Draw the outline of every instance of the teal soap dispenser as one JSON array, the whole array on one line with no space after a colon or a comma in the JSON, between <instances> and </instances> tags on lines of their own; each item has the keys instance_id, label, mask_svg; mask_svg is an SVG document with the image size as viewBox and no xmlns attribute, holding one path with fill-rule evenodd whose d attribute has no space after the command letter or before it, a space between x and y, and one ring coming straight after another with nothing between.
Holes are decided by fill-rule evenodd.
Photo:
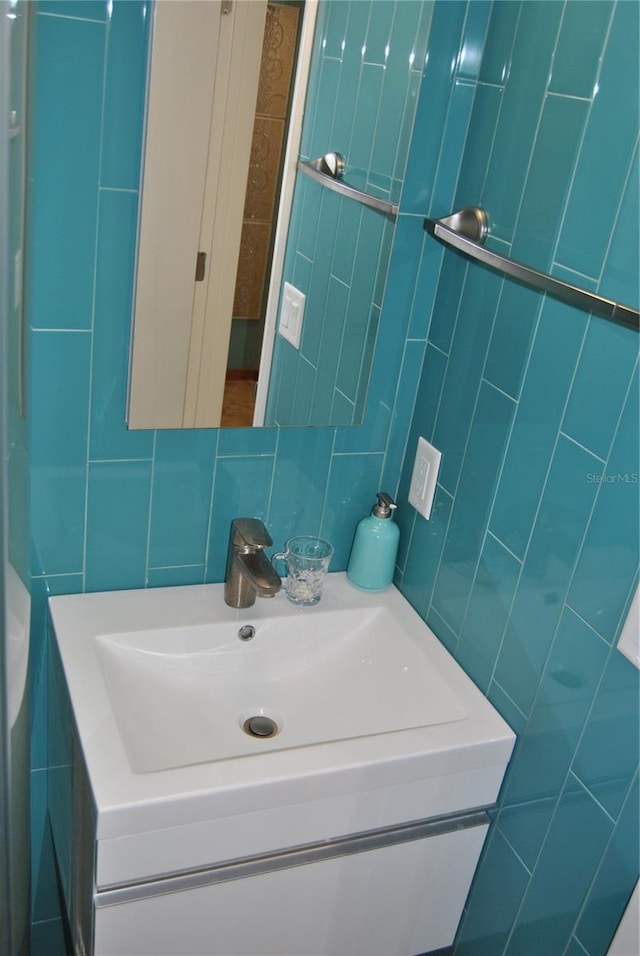
<instances>
[{"instance_id":1,"label":"teal soap dispenser","mask_svg":"<svg viewBox=\"0 0 640 956\"><path fill-rule=\"evenodd\" d=\"M382 492L377 494L377 503L373 508L371 514L362 519L357 526L347 569L347 576L354 584L363 589L373 591L385 588L392 582L399 541L399 529L393 520L393 511L397 506L388 494Z\"/></svg>"}]
</instances>

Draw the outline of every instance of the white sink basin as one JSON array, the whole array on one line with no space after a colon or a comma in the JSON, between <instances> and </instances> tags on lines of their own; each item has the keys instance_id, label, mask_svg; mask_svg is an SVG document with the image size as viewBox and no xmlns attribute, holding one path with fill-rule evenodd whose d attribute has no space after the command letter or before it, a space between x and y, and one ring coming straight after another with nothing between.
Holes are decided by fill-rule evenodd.
<instances>
[{"instance_id":1,"label":"white sink basin","mask_svg":"<svg viewBox=\"0 0 640 956\"><path fill-rule=\"evenodd\" d=\"M149 873L172 872L348 834L494 803L513 745L513 733L396 589L370 594L353 587L343 573L329 574L319 606L296 608L282 594L242 611L225 606L222 585L61 596L49 600L54 627L95 808L97 887L146 878ZM270 717L278 728L274 737L248 736L242 724L255 714ZM237 635L243 625L253 625L256 636L244 643Z\"/></svg>"},{"instance_id":2,"label":"white sink basin","mask_svg":"<svg viewBox=\"0 0 640 956\"><path fill-rule=\"evenodd\" d=\"M255 622L256 635L246 642L240 641L238 621L105 634L94 639L117 725L133 772L143 773L217 760L456 721L467 716L457 696L431 666L424 641L397 627L387 607L305 611L284 614L289 608L281 603L237 614L242 621ZM274 736L250 736L242 727L255 715L271 719L257 724L258 731L275 732Z\"/></svg>"}]
</instances>

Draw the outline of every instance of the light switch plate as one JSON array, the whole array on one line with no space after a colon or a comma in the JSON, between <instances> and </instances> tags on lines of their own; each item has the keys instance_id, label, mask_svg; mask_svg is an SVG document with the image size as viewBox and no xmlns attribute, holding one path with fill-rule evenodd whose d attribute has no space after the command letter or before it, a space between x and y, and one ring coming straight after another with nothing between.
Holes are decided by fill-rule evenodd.
<instances>
[{"instance_id":1,"label":"light switch plate","mask_svg":"<svg viewBox=\"0 0 640 956\"><path fill-rule=\"evenodd\" d=\"M299 290L285 281L283 288L283 292L278 329L278 333L299 350L305 303L306 296Z\"/></svg>"},{"instance_id":2,"label":"light switch plate","mask_svg":"<svg viewBox=\"0 0 640 956\"><path fill-rule=\"evenodd\" d=\"M437 477L441 459L441 452L420 436L418 443L408 498L411 505L426 519L430 517L437 481Z\"/></svg>"}]
</instances>

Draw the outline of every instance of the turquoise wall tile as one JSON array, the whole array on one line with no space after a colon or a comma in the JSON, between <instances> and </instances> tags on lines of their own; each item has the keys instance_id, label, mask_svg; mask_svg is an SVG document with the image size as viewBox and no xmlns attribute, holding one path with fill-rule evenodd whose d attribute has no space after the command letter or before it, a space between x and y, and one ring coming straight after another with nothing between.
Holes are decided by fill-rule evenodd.
<instances>
[{"instance_id":1,"label":"turquoise wall tile","mask_svg":"<svg viewBox=\"0 0 640 956\"><path fill-rule=\"evenodd\" d=\"M379 486L380 475L383 461L382 455L373 454L333 455L327 484L321 534L333 544L335 549L332 561L332 570L342 570L346 568L357 523L368 513L376 500L376 493L381 490Z\"/></svg>"},{"instance_id":2,"label":"turquoise wall tile","mask_svg":"<svg viewBox=\"0 0 640 956\"><path fill-rule=\"evenodd\" d=\"M556 796L562 789L604 669L609 651L608 644L567 608L562 616L538 689L529 720L521 736L517 753L511 762L504 798L504 807L498 816L498 824L514 849L529 868L533 867L553 814Z\"/></svg>"},{"instance_id":3,"label":"turquoise wall tile","mask_svg":"<svg viewBox=\"0 0 640 956\"><path fill-rule=\"evenodd\" d=\"M37 9L40 13L79 19L92 20L103 22L108 18L108 10L109 4L108 0L39 0Z\"/></svg>"},{"instance_id":4,"label":"turquoise wall tile","mask_svg":"<svg viewBox=\"0 0 640 956\"><path fill-rule=\"evenodd\" d=\"M29 412L31 422L31 525L32 572L50 574L81 571L83 567L84 523L87 449L87 428L90 336L86 333L36 332L31 339L31 374L38 385L37 390L32 390Z\"/></svg>"},{"instance_id":5,"label":"turquoise wall tile","mask_svg":"<svg viewBox=\"0 0 640 956\"><path fill-rule=\"evenodd\" d=\"M536 326L544 300L540 293L509 279L505 279L498 309L495 316L487 358L485 372L487 380L514 398L518 396L527 364L528 357Z\"/></svg>"},{"instance_id":6,"label":"turquoise wall tile","mask_svg":"<svg viewBox=\"0 0 640 956\"><path fill-rule=\"evenodd\" d=\"M370 161L378 118L384 72L383 67L371 64L363 63L360 73L360 82L357 105L347 154L348 166L358 170L368 170L370 166Z\"/></svg>"},{"instance_id":7,"label":"turquoise wall tile","mask_svg":"<svg viewBox=\"0 0 640 956\"><path fill-rule=\"evenodd\" d=\"M455 209L481 204L485 179L490 158L497 121L501 107L503 91L501 87L485 85L481 83L477 87L468 129L467 146L462 157L460 172L456 186ZM516 8L516 3L494 5L494 6Z\"/></svg>"},{"instance_id":8,"label":"turquoise wall tile","mask_svg":"<svg viewBox=\"0 0 640 956\"><path fill-rule=\"evenodd\" d=\"M637 80L639 56L637 41L640 11L637 4L623 2L616 5L587 128L575 172L571 194L556 258L562 264L593 277L599 276L625 182L628 166L637 136L640 89Z\"/></svg>"},{"instance_id":9,"label":"turquoise wall tile","mask_svg":"<svg viewBox=\"0 0 640 956\"><path fill-rule=\"evenodd\" d=\"M542 97L546 88L555 42L564 5L556 0L543 3L523 3L521 7L508 78L505 86L493 149L494 155L500 157L500 162L492 163L488 173L482 202L491 217L491 232L498 238L510 241L515 226L521 197L528 173L529 163L539 119Z\"/></svg>"},{"instance_id":10,"label":"turquoise wall tile","mask_svg":"<svg viewBox=\"0 0 640 956\"><path fill-rule=\"evenodd\" d=\"M311 278L305 304L300 347L300 354L315 367L317 360L325 315L327 290L329 281L329 271L336 241L337 217L340 204L344 200L316 184L316 189L322 194L319 208L316 243Z\"/></svg>"},{"instance_id":11,"label":"turquoise wall tile","mask_svg":"<svg viewBox=\"0 0 640 956\"><path fill-rule=\"evenodd\" d=\"M32 922L61 918L61 912L56 883L53 847L47 813L48 770L35 770L30 773L31 865L32 896L31 915Z\"/></svg>"},{"instance_id":12,"label":"turquoise wall tile","mask_svg":"<svg viewBox=\"0 0 640 956\"><path fill-rule=\"evenodd\" d=\"M159 568L149 568L147 574L147 587L151 588L160 587L189 586L203 584L205 575L205 564L197 565L174 566Z\"/></svg>"},{"instance_id":13,"label":"turquoise wall tile","mask_svg":"<svg viewBox=\"0 0 640 956\"><path fill-rule=\"evenodd\" d=\"M329 4L322 25L323 57L341 60L343 53L343 47L347 34L347 22L350 10L349 4L345 3Z\"/></svg>"},{"instance_id":14,"label":"turquoise wall tile","mask_svg":"<svg viewBox=\"0 0 640 956\"><path fill-rule=\"evenodd\" d=\"M399 553L399 559L405 567L402 577L402 593L423 618L427 616L431 602L434 582L449 524L453 499L444 491L438 487L435 494L431 517L428 521L416 514L412 515L411 510L406 504L398 509L397 521L401 528L402 549ZM412 532L409 536L409 524L412 520Z\"/></svg>"},{"instance_id":15,"label":"turquoise wall tile","mask_svg":"<svg viewBox=\"0 0 640 956\"><path fill-rule=\"evenodd\" d=\"M587 323L586 314L547 297L544 302L524 379L508 448L494 503L490 526L495 535L518 556L523 557L546 477Z\"/></svg>"},{"instance_id":16,"label":"turquoise wall tile","mask_svg":"<svg viewBox=\"0 0 640 956\"><path fill-rule=\"evenodd\" d=\"M344 11L348 11L348 21L338 85L337 98L340 108L335 111L331 133L330 148L342 153L350 161L349 146L355 115L357 109L360 74L362 62L362 51L365 41L367 28L371 12L371 3L360 0L360 2L344 3L331 5L337 7L342 7Z\"/></svg>"},{"instance_id":17,"label":"turquoise wall tile","mask_svg":"<svg viewBox=\"0 0 640 956\"><path fill-rule=\"evenodd\" d=\"M636 373L630 389L608 463L603 473L586 477L596 482L598 490L595 508L588 527L568 598L572 607L610 643L614 640L638 566L640 516L638 491L639 487L637 442L640 431L638 379Z\"/></svg>"},{"instance_id":18,"label":"turquoise wall tile","mask_svg":"<svg viewBox=\"0 0 640 956\"><path fill-rule=\"evenodd\" d=\"M477 269L468 272L457 320L433 435L433 442L443 455L438 480L450 493L454 493L458 482L471 422L477 400L492 323L502 285L500 277L493 273Z\"/></svg>"},{"instance_id":19,"label":"turquoise wall tile","mask_svg":"<svg viewBox=\"0 0 640 956\"><path fill-rule=\"evenodd\" d=\"M151 463L142 461L92 462L89 467L86 536L86 590L115 590L123 588L139 588L145 585L151 479Z\"/></svg>"},{"instance_id":20,"label":"turquoise wall tile","mask_svg":"<svg viewBox=\"0 0 640 956\"><path fill-rule=\"evenodd\" d=\"M455 329L469 263L461 256L445 254L441 261L439 278L428 335L429 341L441 351L448 354ZM440 261L441 253L436 243L430 242L424 246L425 259L433 263L432 267L435 273L435 262Z\"/></svg>"},{"instance_id":21,"label":"turquoise wall tile","mask_svg":"<svg viewBox=\"0 0 640 956\"><path fill-rule=\"evenodd\" d=\"M495 677L525 715L530 711L567 592L595 496L595 489L586 476L597 469L598 462L588 452L560 436L541 499L505 638L496 665Z\"/></svg>"},{"instance_id":22,"label":"turquoise wall tile","mask_svg":"<svg viewBox=\"0 0 640 956\"><path fill-rule=\"evenodd\" d=\"M318 534L320 530L334 434L329 430L297 430L285 429L280 432L273 478L273 489L268 518L269 529L278 529L278 549L283 545L284 541L296 533Z\"/></svg>"},{"instance_id":23,"label":"turquoise wall tile","mask_svg":"<svg viewBox=\"0 0 640 956\"><path fill-rule=\"evenodd\" d=\"M480 389L472 421L449 526L447 539L434 589L433 602L435 608L447 622L459 632L464 616L472 584L474 569L480 555L488 521L490 505L497 475L500 469L514 405L510 399L484 382Z\"/></svg>"},{"instance_id":24,"label":"turquoise wall tile","mask_svg":"<svg viewBox=\"0 0 640 956\"><path fill-rule=\"evenodd\" d=\"M311 423L319 425L329 421L336 382L336 372L340 358L350 290L348 286L331 276L329 280L326 302L326 310L318 355L317 370L311 417Z\"/></svg>"},{"instance_id":25,"label":"turquoise wall tile","mask_svg":"<svg viewBox=\"0 0 640 956\"><path fill-rule=\"evenodd\" d=\"M108 48L104 92L104 108L100 184L104 187L138 190L142 150L143 112L146 82L146 57L151 18L149 9L145 4L132 3L128 0L113 0L110 9Z\"/></svg>"},{"instance_id":26,"label":"turquoise wall tile","mask_svg":"<svg viewBox=\"0 0 640 956\"><path fill-rule=\"evenodd\" d=\"M153 446L153 433L145 430L128 431L125 424L128 376L128 349L130 338L133 285L133 268L137 227L138 198L136 193L101 189L99 206L97 260L95 286L95 317L92 356L92 382L90 454L93 459L132 458L150 458Z\"/></svg>"},{"instance_id":27,"label":"turquoise wall tile","mask_svg":"<svg viewBox=\"0 0 640 956\"><path fill-rule=\"evenodd\" d=\"M472 587L465 618L456 652L456 658L480 689L487 692L521 569L521 563L511 554L489 533L485 539Z\"/></svg>"},{"instance_id":28,"label":"turquoise wall tile","mask_svg":"<svg viewBox=\"0 0 640 956\"><path fill-rule=\"evenodd\" d=\"M66 950L65 928L62 918L48 920L41 920L33 923L31 929L31 952L45 952L50 956L66 956Z\"/></svg>"},{"instance_id":29,"label":"turquoise wall tile","mask_svg":"<svg viewBox=\"0 0 640 956\"><path fill-rule=\"evenodd\" d=\"M638 149L636 148L634 157L630 167L626 188L622 198L619 214L614 228L599 287L602 294L617 301L637 307L639 294L637 275L637 264L640 259L640 240L637 227L637 212L640 207L639 191L640 173L638 166Z\"/></svg>"},{"instance_id":30,"label":"turquoise wall tile","mask_svg":"<svg viewBox=\"0 0 640 956\"><path fill-rule=\"evenodd\" d=\"M567 3L565 7L549 84L549 89L554 92L579 97L590 98L594 92L594 87L600 65L600 60L614 6L609 2L601 0L585 4Z\"/></svg>"},{"instance_id":31,"label":"turquoise wall tile","mask_svg":"<svg viewBox=\"0 0 640 956\"><path fill-rule=\"evenodd\" d=\"M411 1L388 3L389 7L393 7L393 23L387 25L388 39L376 44L382 51L383 60L378 61L385 67L380 105L380 116L384 121L377 124L371 156L371 168L379 173L383 173L391 177L395 171L396 152L403 139L402 130L406 123L414 118L415 101L407 98L412 66L411 53L415 54L415 38L423 3ZM371 62L372 39L370 30L368 37L366 59ZM380 4L376 3L376 24L379 19Z\"/></svg>"},{"instance_id":32,"label":"turquoise wall tile","mask_svg":"<svg viewBox=\"0 0 640 956\"><path fill-rule=\"evenodd\" d=\"M459 932L456 949L459 956L494 956L502 952L528 884L529 873L500 833L494 830L483 853L482 865L473 888L477 905L467 912ZM500 887L500 892L496 892L496 887Z\"/></svg>"},{"instance_id":33,"label":"turquoise wall tile","mask_svg":"<svg viewBox=\"0 0 640 956\"><path fill-rule=\"evenodd\" d=\"M579 143L588 112L588 102L566 97L548 96L544 101L523 193L512 245L512 256L542 271L549 271L560 226L562 213L569 189Z\"/></svg>"},{"instance_id":34,"label":"turquoise wall tile","mask_svg":"<svg viewBox=\"0 0 640 956\"><path fill-rule=\"evenodd\" d=\"M592 316L577 367L562 426L563 431L604 460L608 457L612 440L637 359L637 333ZM603 369L616 369L616 375L602 374ZM630 462L626 470L634 470ZM594 381L598 381L598 387L594 390Z\"/></svg>"},{"instance_id":35,"label":"turquoise wall tile","mask_svg":"<svg viewBox=\"0 0 640 956\"><path fill-rule=\"evenodd\" d=\"M207 559L206 581L211 582L224 580L227 551L232 520L236 517L255 517L266 521L268 512L274 466L274 456L222 458L217 460L214 474L213 503L209 528L209 547ZM269 530L273 537L278 532L273 527Z\"/></svg>"},{"instance_id":36,"label":"turquoise wall tile","mask_svg":"<svg viewBox=\"0 0 640 956\"><path fill-rule=\"evenodd\" d=\"M464 79L477 81L482 63L487 30L493 3L489 0L475 0L467 5L465 21L458 58L457 69L457 76Z\"/></svg>"},{"instance_id":37,"label":"turquoise wall tile","mask_svg":"<svg viewBox=\"0 0 640 956\"><path fill-rule=\"evenodd\" d=\"M498 86L504 85L508 78L511 67L512 50L514 45L519 18L521 14L522 2L510 2L492 4L490 20L479 77L481 82Z\"/></svg>"},{"instance_id":38,"label":"turquoise wall tile","mask_svg":"<svg viewBox=\"0 0 640 956\"><path fill-rule=\"evenodd\" d=\"M382 486L386 489L390 489L395 497L407 439L406 420L406 412L413 408L417 388L424 359L425 345L424 341L407 341L398 386L398 392L403 401L402 409L403 417L395 416L389 427L384 466L381 481Z\"/></svg>"},{"instance_id":39,"label":"turquoise wall tile","mask_svg":"<svg viewBox=\"0 0 640 956\"><path fill-rule=\"evenodd\" d=\"M270 429L225 428L217 430L217 457L234 457L258 455L271 455L275 453L278 440L278 430Z\"/></svg>"},{"instance_id":40,"label":"turquoise wall tile","mask_svg":"<svg viewBox=\"0 0 640 956\"><path fill-rule=\"evenodd\" d=\"M640 738L638 714L639 673L618 651L614 649L610 655L579 746L576 752L573 767L574 773L594 795L601 805L613 818L617 818L637 769Z\"/></svg>"},{"instance_id":41,"label":"turquoise wall tile","mask_svg":"<svg viewBox=\"0 0 640 956\"><path fill-rule=\"evenodd\" d=\"M305 128L309 130L309 136L303 136L303 155L313 158L323 155L329 149L338 149L337 145L329 146L337 98L337 91L340 75L340 61L332 58L323 58L319 67L320 73L320 80L317 92L317 98L312 108L313 120L311 124L305 124Z\"/></svg>"},{"instance_id":42,"label":"turquoise wall tile","mask_svg":"<svg viewBox=\"0 0 640 956\"><path fill-rule=\"evenodd\" d=\"M449 106L449 115L442 140L434 190L434 196L438 204L438 209L452 211L457 182L475 93L475 84L456 78L452 88Z\"/></svg>"},{"instance_id":43,"label":"turquoise wall tile","mask_svg":"<svg viewBox=\"0 0 640 956\"><path fill-rule=\"evenodd\" d=\"M385 66L388 60L389 54L388 48L390 44L396 6L395 0L375 0L375 17L370 17L367 32L363 57L363 63Z\"/></svg>"},{"instance_id":44,"label":"turquoise wall tile","mask_svg":"<svg viewBox=\"0 0 640 956\"><path fill-rule=\"evenodd\" d=\"M571 937L576 911L595 873L600 857L605 849L612 830L611 821L589 794L570 780L565 788L525 898L518 924L504 952L510 956L539 956L540 952L553 953L563 952Z\"/></svg>"},{"instance_id":45,"label":"turquoise wall tile","mask_svg":"<svg viewBox=\"0 0 640 956\"><path fill-rule=\"evenodd\" d=\"M217 435L213 430L178 430L157 433L151 493L151 506L148 563L150 567L197 564L204 565L206 557L207 533L211 504L212 474Z\"/></svg>"},{"instance_id":46,"label":"turquoise wall tile","mask_svg":"<svg viewBox=\"0 0 640 956\"><path fill-rule=\"evenodd\" d=\"M629 894L628 889L635 877L638 861L638 848L640 844L639 823L640 818L637 775L613 831L612 838L603 857L576 931L577 939L591 956L598 956L606 954L612 937L627 906Z\"/></svg>"},{"instance_id":47,"label":"turquoise wall tile","mask_svg":"<svg viewBox=\"0 0 640 956\"><path fill-rule=\"evenodd\" d=\"M29 262L38 264L37 278L30 283L29 300L30 324L36 328L90 328L91 319L99 154L101 123L105 25L100 23L38 14L35 20L36 67L35 71L33 128L36 132L31 145L32 197L29 220Z\"/></svg>"},{"instance_id":48,"label":"turquoise wall tile","mask_svg":"<svg viewBox=\"0 0 640 956\"><path fill-rule=\"evenodd\" d=\"M426 214L430 207L439 155L439 146L445 129L450 93L450 85L454 75L466 13L466 3L455 1L435 4L430 28L428 54L423 75L410 153L408 157L402 199L403 212ZM442 209L437 214L445 214Z\"/></svg>"}]
</instances>

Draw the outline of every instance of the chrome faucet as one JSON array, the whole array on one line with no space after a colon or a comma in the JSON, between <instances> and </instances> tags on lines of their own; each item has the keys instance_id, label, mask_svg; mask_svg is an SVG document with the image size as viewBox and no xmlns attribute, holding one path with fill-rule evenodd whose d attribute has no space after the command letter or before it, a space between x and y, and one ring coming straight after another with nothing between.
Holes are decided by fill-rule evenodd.
<instances>
[{"instance_id":1,"label":"chrome faucet","mask_svg":"<svg viewBox=\"0 0 640 956\"><path fill-rule=\"evenodd\" d=\"M237 518L232 521L226 568L224 598L227 605L236 608L252 607L256 597L272 597L281 589L281 579L264 553L264 549L271 546L273 542L262 521L254 518Z\"/></svg>"}]
</instances>

